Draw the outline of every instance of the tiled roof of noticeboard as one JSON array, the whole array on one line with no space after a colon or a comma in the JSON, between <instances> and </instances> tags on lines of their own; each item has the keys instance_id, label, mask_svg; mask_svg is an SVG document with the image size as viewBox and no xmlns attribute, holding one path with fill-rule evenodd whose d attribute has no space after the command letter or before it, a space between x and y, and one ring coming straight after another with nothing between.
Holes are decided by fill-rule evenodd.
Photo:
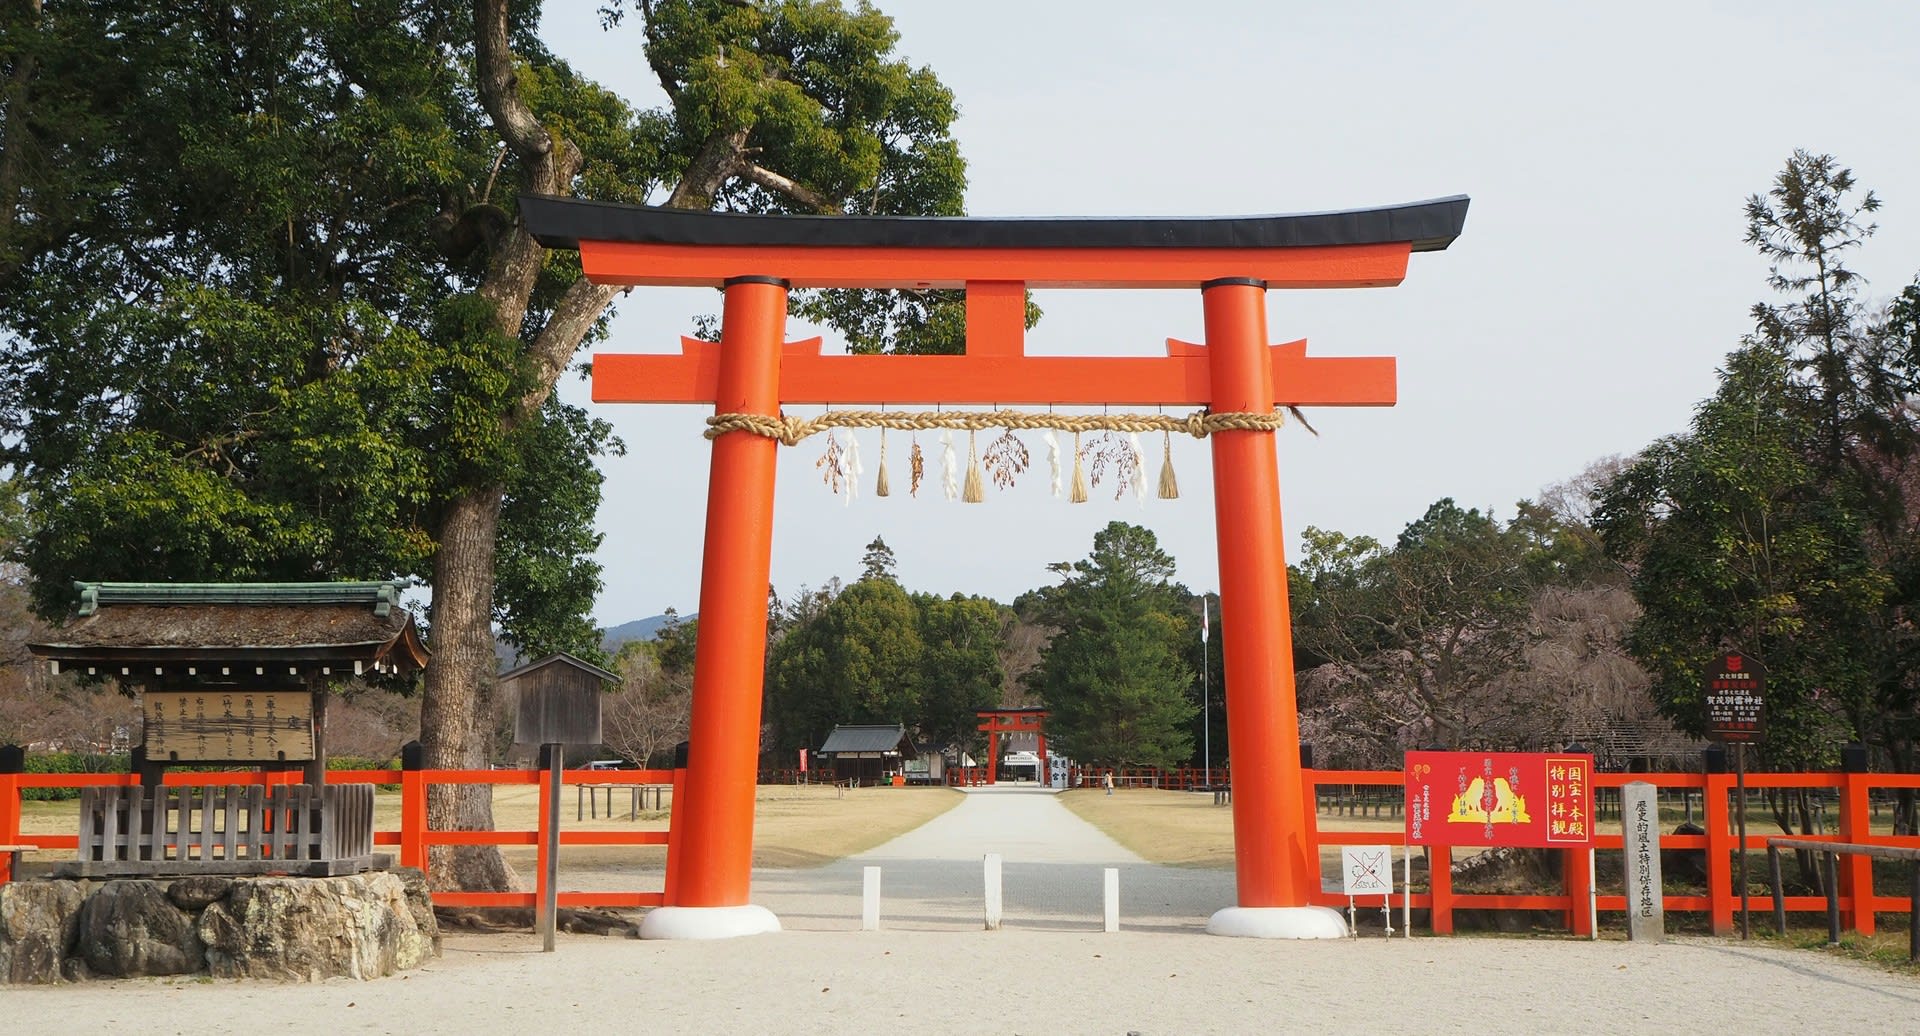
<instances>
[{"instance_id":1,"label":"tiled roof of noticeboard","mask_svg":"<svg viewBox=\"0 0 1920 1036\"><path fill-rule=\"evenodd\" d=\"M80 603L73 617L53 631L46 642L28 645L33 654L60 662L161 662L185 660L268 659L278 662L348 663L358 661L402 673L421 668L429 658L411 614L397 602L403 582L282 583L164 583L88 582L75 584Z\"/></svg>"}]
</instances>

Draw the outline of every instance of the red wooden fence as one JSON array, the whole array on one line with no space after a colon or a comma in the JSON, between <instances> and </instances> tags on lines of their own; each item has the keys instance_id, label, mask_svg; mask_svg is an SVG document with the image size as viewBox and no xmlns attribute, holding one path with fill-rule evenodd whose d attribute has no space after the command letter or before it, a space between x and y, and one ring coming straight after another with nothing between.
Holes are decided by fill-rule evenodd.
<instances>
[{"instance_id":1,"label":"red wooden fence","mask_svg":"<svg viewBox=\"0 0 1920 1036\"><path fill-rule=\"evenodd\" d=\"M400 829L375 831L375 846L396 846L400 865L426 869L428 849L434 845L536 845L536 882L544 882L546 846L544 824L549 812L543 772L535 770L368 770L328 772L330 783L398 784L401 790ZM536 830L455 831L431 830L427 823L427 788L434 784L534 785L540 788ZM129 786L139 783L133 774L0 774L0 844L29 844L44 849L77 849L78 835L21 834L22 790L30 788L74 788L92 786ZM584 770L565 770L564 781L574 784L671 784L675 791L670 808L678 811L681 770ZM665 891L559 891L557 900L562 907L644 907L662 905ZM559 832L560 846L617 845L667 845L672 861L671 831L571 831ZM433 892L437 906L533 908L545 888L527 892ZM235 785L293 783L301 776L297 773L168 773L166 785ZM10 880L7 856L0 854L0 881ZM670 886L674 876L669 864L664 881Z\"/></svg>"},{"instance_id":2,"label":"red wooden fence","mask_svg":"<svg viewBox=\"0 0 1920 1036\"><path fill-rule=\"evenodd\" d=\"M1664 896L1666 911L1706 913L1715 934L1732 933L1740 898L1734 885L1733 774L1599 774L1594 787L1614 790L1631 781L1647 781L1666 791L1691 790L1702 794L1704 835L1662 834L1662 850L1703 850L1708 876L1706 894ZM397 846L401 865L425 868L428 846L457 844L544 845L544 831L431 831L426 824L426 788L432 784L542 785L540 771L378 771L332 771L330 780L401 785L400 829L375 832L375 845ZM1833 789L1838 795L1838 839L1847 842L1920 848L1920 837L1872 834L1870 790L1920 789L1920 774L1835 773L1749 774L1748 851L1763 852L1775 826L1756 804L1765 789ZM1563 890L1541 894L1455 894L1448 865L1453 851L1435 848L1428 892L1413 895L1412 907L1430 910L1435 934L1452 933L1454 911L1464 909L1554 911L1576 934L1590 934L1587 903L1593 879L1586 850L1565 850ZM78 835L24 835L20 832L21 791L26 788L131 785L138 779L128 774L0 774L0 844L28 844L47 849L75 849ZM1840 906L1846 926L1865 935L1875 932L1875 913L1906 913L1910 904L1906 894L1882 895L1873 890L1871 860L1851 855L1840 864ZM673 833L679 827L671 818L669 831L561 831L560 845L668 845L667 889L673 887ZM1381 787L1398 796L1405 783L1399 771L1306 771L1309 797L1317 787ZM564 778L571 784L672 783L677 793L683 770L568 770ZM561 906L642 907L662 904L665 891L605 892L559 892ZM436 892L436 905L531 908L543 888L530 892ZM1316 821L1310 836L1316 858L1321 847L1397 841L1389 831L1323 828L1310 800L1307 815ZM182 773L167 775L166 784L269 784L294 780L298 774ZM1208 783L1195 769L1159 774L1159 787L1197 787ZM1786 910L1816 913L1826 910L1825 896L1787 896ZM1625 911L1625 895L1605 892L1596 897L1599 911ZM1601 852L1622 850L1621 834L1598 832L1594 847ZM1313 900L1326 906L1344 907L1345 896L1320 891ZM1132 784L1152 786L1145 771L1120 774ZM7 857L0 853L0 880L6 880ZM547 817L544 787L537 816ZM1765 892L1753 896L1768 905Z\"/></svg>"}]
</instances>

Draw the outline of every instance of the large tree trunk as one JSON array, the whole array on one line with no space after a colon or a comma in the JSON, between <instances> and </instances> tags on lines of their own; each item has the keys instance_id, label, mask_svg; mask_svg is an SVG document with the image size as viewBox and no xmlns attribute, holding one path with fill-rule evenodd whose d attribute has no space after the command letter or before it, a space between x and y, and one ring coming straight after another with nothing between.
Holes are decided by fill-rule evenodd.
<instances>
[{"instance_id":1,"label":"large tree trunk","mask_svg":"<svg viewBox=\"0 0 1920 1036\"><path fill-rule=\"evenodd\" d=\"M428 768L485 769L490 765L490 725L497 664L490 624L495 571L495 550L503 492L498 486L467 492L452 503L442 524L433 577L432 664L428 666L420 726ZM517 887L516 877L496 846L455 847L445 846L430 850L432 885L435 889L506 890ZM428 799L428 826L440 830L492 830L491 789L489 785L435 785Z\"/></svg>"}]
</instances>

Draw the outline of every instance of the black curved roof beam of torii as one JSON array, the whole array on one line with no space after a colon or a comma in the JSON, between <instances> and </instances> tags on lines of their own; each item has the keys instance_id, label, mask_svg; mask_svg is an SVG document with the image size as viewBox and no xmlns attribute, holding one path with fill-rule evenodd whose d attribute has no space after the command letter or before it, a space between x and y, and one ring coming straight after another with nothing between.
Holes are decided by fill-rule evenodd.
<instances>
[{"instance_id":1,"label":"black curved roof beam of torii","mask_svg":"<svg viewBox=\"0 0 1920 1036\"><path fill-rule=\"evenodd\" d=\"M1465 195L1377 208L1281 215L1195 218L1018 218L770 215L681 210L533 195L519 199L524 225L545 247L580 250L589 277L601 284L717 286L732 276L776 276L798 287L959 288L969 281L1018 281L1030 287L1191 287L1222 277L1252 277L1276 287L1383 286L1399 282L1409 253L1444 250L1462 231L1469 200Z\"/></svg>"}]
</instances>

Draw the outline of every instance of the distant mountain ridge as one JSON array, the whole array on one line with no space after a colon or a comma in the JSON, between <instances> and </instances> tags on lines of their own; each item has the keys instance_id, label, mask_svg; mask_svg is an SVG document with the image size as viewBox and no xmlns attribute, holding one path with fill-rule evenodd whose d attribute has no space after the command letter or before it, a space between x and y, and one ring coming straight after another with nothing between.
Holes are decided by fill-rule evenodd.
<instances>
[{"instance_id":1,"label":"distant mountain ridge","mask_svg":"<svg viewBox=\"0 0 1920 1036\"><path fill-rule=\"evenodd\" d=\"M603 636L602 647L610 654L617 652L621 644L631 641L652 639L667 622L667 615L661 614L620 624L606 629ZM695 617L690 615L677 617L683 622L690 620Z\"/></svg>"},{"instance_id":2,"label":"distant mountain ridge","mask_svg":"<svg viewBox=\"0 0 1920 1036\"><path fill-rule=\"evenodd\" d=\"M602 647L610 656L616 654L621 645L630 641L652 639L667 622L667 616L661 614L620 624L606 629L603 634ZM509 670L533 659L522 659L506 641L496 639L495 650L502 671ZM681 616L678 621L688 621L693 616Z\"/></svg>"}]
</instances>

